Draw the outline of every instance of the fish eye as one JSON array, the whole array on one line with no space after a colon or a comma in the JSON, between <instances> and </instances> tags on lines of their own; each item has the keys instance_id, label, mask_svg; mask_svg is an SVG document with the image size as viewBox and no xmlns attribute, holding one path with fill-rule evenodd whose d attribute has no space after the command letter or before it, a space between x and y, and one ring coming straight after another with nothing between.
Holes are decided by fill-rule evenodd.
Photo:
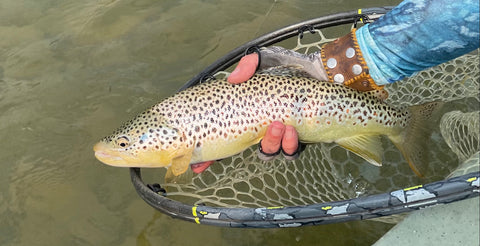
<instances>
[{"instance_id":1,"label":"fish eye","mask_svg":"<svg viewBox=\"0 0 480 246\"><path fill-rule=\"evenodd\" d=\"M116 144L121 147L128 147L130 140L125 136L121 136L116 139Z\"/></svg>"}]
</instances>

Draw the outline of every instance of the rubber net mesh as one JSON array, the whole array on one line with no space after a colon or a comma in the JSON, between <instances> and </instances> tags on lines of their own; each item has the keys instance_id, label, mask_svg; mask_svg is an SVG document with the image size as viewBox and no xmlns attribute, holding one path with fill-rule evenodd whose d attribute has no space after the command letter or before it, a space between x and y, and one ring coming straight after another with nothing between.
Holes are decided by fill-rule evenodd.
<instances>
[{"instance_id":1,"label":"rubber net mesh","mask_svg":"<svg viewBox=\"0 0 480 246\"><path fill-rule=\"evenodd\" d=\"M183 184L161 184L167 190L169 198L189 204L200 203L212 206L231 207L256 207L301 205L341 200L390 191L397 189L444 179L464 161L479 150L479 110L479 66L478 50L442 65L429 69L401 82L386 86L389 93L388 103L401 106L407 106L437 100L447 102L443 108L444 114L440 122L432 122L435 126L429 148L430 167L427 179L416 177L400 153L389 140L383 139L385 151L383 158L384 162L382 167L373 166L354 154L334 144L320 144L308 145L296 161L286 161L281 157L269 162L261 161L256 154L257 145L240 154L213 164L204 173L192 175L191 183ZM305 38L281 43L281 46L305 53L309 53L319 49L321 44L332 40L325 37L321 31L316 30L314 34L307 33ZM155 175L154 181L159 182L159 176Z\"/></svg>"}]
</instances>

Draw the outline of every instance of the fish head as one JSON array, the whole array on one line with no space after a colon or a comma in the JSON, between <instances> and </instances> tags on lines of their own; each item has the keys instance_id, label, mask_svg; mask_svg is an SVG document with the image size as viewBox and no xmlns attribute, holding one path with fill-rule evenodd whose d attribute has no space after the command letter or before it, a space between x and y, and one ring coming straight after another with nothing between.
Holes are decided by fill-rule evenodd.
<instances>
[{"instance_id":1,"label":"fish head","mask_svg":"<svg viewBox=\"0 0 480 246\"><path fill-rule=\"evenodd\" d=\"M171 165L173 159L179 155L179 150L181 146L182 137L177 129L170 126L162 120L161 115L155 115L150 109L131 120L125 123L112 134L104 138L94 145L95 157L100 161L108 165L122 167L167 167Z\"/></svg>"}]
</instances>

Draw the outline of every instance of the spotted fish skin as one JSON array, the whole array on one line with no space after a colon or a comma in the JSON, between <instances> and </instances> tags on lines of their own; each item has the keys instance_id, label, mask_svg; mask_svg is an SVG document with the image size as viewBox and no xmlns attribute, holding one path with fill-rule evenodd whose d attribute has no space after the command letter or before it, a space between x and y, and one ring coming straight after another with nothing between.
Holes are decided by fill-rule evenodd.
<instances>
[{"instance_id":1,"label":"spotted fish skin","mask_svg":"<svg viewBox=\"0 0 480 246\"><path fill-rule=\"evenodd\" d=\"M266 75L256 75L248 81L237 85L233 85L224 80L216 80L200 84L180 92L160 102L126 123L112 134L99 142L94 148L98 159L107 164L117 166L140 167L171 167L174 175L178 175L188 170L188 164L221 159L238 153L259 142L264 135L268 125L274 121L279 121L296 128L300 141L309 143L324 142L336 142L348 149L353 151L375 165L381 165L381 146L378 135L387 135L398 147L402 147L405 136L404 131L411 122L411 114L409 110L398 110L384 103L378 93L368 92L360 92L344 86L303 77L297 77Z\"/></svg>"}]
</instances>

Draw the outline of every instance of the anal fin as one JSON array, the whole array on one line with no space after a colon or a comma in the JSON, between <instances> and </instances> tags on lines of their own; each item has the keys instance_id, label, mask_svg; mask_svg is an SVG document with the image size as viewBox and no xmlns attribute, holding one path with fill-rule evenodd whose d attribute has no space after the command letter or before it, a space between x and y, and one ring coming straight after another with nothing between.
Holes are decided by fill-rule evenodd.
<instances>
[{"instance_id":1,"label":"anal fin","mask_svg":"<svg viewBox=\"0 0 480 246\"><path fill-rule=\"evenodd\" d=\"M382 157L383 149L379 135L363 135L361 136L356 136L345 138L340 139L336 141L339 145L346 149L351 151L364 159L370 163L376 166L382 166Z\"/></svg>"}]
</instances>

